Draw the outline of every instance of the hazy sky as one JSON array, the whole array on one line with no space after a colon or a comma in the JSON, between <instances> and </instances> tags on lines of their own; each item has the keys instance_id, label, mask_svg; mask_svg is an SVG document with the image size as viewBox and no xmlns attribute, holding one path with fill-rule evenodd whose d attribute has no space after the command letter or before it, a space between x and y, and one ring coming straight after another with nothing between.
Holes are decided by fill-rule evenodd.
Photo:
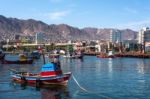
<instances>
[{"instance_id":1,"label":"hazy sky","mask_svg":"<svg viewBox=\"0 0 150 99\"><path fill-rule=\"evenodd\" d=\"M80 28L88 27L107 28L130 28L136 30L140 30L141 27L146 26L150 26L150 0L0 0L0 15L3 15L7 17L13 17L21 19L33 19L40 20L48 24L62 24L62 23L66 24Z\"/></svg>"}]
</instances>

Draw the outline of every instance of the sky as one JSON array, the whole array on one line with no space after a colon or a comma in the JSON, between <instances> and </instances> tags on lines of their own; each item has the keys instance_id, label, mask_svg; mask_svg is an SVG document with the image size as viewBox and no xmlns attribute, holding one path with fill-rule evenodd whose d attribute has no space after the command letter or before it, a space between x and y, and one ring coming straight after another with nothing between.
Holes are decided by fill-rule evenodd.
<instances>
[{"instance_id":1,"label":"sky","mask_svg":"<svg viewBox=\"0 0 150 99\"><path fill-rule=\"evenodd\" d=\"M67 24L75 27L82 28L88 27L103 28L110 28L127 29L125 28L132 29L138 31L143 27L148 26L149 28L150 24L150 0L0 0L0 15L4 15L5 17L9 17L21 19L33 19L42 21L48 24Z\"/></svg>"}]
</instances>

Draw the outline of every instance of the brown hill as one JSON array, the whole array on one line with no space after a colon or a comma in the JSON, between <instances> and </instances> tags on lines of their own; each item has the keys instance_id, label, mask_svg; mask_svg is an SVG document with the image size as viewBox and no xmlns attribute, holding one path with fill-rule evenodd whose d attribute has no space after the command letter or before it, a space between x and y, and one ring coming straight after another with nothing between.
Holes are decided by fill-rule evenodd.
<instances>
[{"instance_id":1,"label":"brown hill","mask_svg":"<svg viewBox=\"0 0 150 99\"><path fill-rule=\"evenodd\" d=\"M49 25L40 21L35 20L31 19L25 20L14 18L7 18L3 16L0 15L0 39L3 40L9 39L13 40L15 36L15 34L35 35L35 33L40 32L44 33L45 35L45 39L52 41L71 40L109 40L109 36L110 32L111 29L107 28L102 29L94 28L87 28L81 29L64 24L57 25L53 24ZM123 34L123 39L135 39L137 35L137 32L133 31L129 29L124 29L126 30L121 30Z\"/></svg>"}]
</instances>

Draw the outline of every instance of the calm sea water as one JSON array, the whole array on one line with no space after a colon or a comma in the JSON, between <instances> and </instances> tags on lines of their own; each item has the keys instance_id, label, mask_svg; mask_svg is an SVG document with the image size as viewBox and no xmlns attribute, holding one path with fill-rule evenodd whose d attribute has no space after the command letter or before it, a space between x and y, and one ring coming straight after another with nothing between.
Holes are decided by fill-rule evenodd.
<instances>
[{"instance_id":1,"label":"calm sea water","mask_svg":"<svg viewBox=\"0 0 150 99\"><path fill-rule=\"evenodd\" d=\"M71 78L69 82L67 87L59 88L51 88L47 89L41 88L42 89L37 89L34 87L26 86L24 87L18 84L11 82L11 79L9 69L15 69L20 71L39 72L42 64L42 60L38 60L32 65L4 65L0 64L0 99L150 99L150 59L127 58L102 59L94 57L95 56L84 56L83 60L77 59L67 59L61 58L62 71L66 72L70 71L74 74L73 75L77 81L80 85L80 87L77 84L71 76ZM81 87L85 89L84 91L80 88Z\"/></svg>"}]
</instances>

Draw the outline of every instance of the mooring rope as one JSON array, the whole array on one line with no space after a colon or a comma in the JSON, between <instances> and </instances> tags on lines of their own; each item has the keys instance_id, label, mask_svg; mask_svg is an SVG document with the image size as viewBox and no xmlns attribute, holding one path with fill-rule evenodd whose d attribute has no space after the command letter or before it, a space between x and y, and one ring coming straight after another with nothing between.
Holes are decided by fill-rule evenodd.
<instances>
[{"instance_id":1,"label":"mooring rope","mask_svg":"<svg viewBox=\"0 0 150 99\"><path fill-rule=\"evenodd\" d=\"M89 91L80 85L79 83L73 74L72 75L73 79L78 86L79 88L88 93L97 95L103 97L107 99L113 99L110 97L106 96L99 93L95 93L91 91Z\"/></svg>"},{"instance_id":2,"label":"mooring rope","mask_svg":"<svg viewBox=\"0 0 150 99\"><path fill-rule=\"evenodd\" d=\"M88 92L88 90L87 90L80 85L72 73L72 76L74 80L81 90L82 89L84 91Z\"/></svg>"},{"instance_id":3,"label":"mooring rope","mask_svg":"<svg viewBox=\"0 0 150 99\"><path fill-rule=\"evenodd\" d=\"M11 72L15 73L19 72L17 70L13 69L9 69Z\"/></svg>"}]
</instances>

